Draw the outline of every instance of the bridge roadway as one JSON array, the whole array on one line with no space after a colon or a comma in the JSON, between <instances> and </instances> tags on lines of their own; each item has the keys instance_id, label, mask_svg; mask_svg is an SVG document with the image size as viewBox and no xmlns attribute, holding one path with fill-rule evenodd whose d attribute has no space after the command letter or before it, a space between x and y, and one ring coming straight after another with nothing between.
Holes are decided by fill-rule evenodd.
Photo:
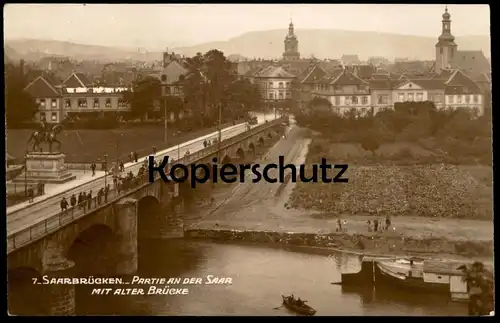
<instances>
[{"instance_id":1,"label":"bridge roadway","mask_svg":"<svg viewBox=\"0 0 500 323\"><path fill-rule=\"evenodd\" d=\"M73 194L77 195L80 192L89 192L91 189L94 197L100 188L104 186L104 175L97 176L89 180L82 185L77 186L73 185L65 191L61 193L55 193L51 196L43 196L38 199L45 198L44 200L30 204L26 203L21 208L13 209L17 205L7 209L7 236L21 231L35 224L43 221L60 212L60 201L64 195L67 199ZM163 151L157 152L156 156L161 158L167 154L177 160L178 156L183 157L187 150L192 153L202 149L204 139L213 139L218 137L218 131L213 133L200 137L185 143L178 146L171 147ZM246 123L242 123L222 130L222 140L227 139L237 135L246 131ZM125 164L125 172L131 171L136 174L143 162L144 157L136 163L134 162ZM264 114L258 116L258 123L261 124L268 120L274 119L274 114L271 119L270 115L265 116ZM109 174L106 181L112 186L112 179Z\"/></svg>"}]
</instances>

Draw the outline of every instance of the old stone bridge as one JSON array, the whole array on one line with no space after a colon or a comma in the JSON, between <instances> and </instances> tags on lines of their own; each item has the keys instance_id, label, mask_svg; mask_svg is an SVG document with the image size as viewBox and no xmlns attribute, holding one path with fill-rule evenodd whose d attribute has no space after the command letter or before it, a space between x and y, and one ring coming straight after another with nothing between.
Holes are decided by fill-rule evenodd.
<instances>
[{"instance_id":1,"label":"old stone bridge","mask_svg":"<svg viewBox=\"0 0 500 323\"><path fill-rule=\"evenodd\" d=\"M123 192L110 192L108 201L94 204L88 209L81 210L78 206L32 227L24 232L24 237L8 237L8 280L17 283L9 284L9 300L33 304L32 314L63 315L73 315L76 308L74 284L61 284L55 285L33 284L33 277L43 282L42 277L88 277L88 275L101 275L112 276L133 274L138 270L139 244L140 238L166 238L183 236L183 226L182 211L192 189L188 180L184 183L166 183L158 178L153 183L149 183L146 177L136 186ZM281 135L283 129L282 118L264 124L184 157L174 162L183 164L208 163L216 156L224 163L255 153L255 149L271 138Z\"/></svg>"}]
</instances>

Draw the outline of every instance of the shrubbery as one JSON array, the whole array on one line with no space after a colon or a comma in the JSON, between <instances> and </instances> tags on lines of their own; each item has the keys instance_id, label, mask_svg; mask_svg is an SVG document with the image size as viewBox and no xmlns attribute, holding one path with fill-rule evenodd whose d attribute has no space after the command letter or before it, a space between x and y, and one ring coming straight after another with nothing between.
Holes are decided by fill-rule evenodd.
<instances>
[{"instance_id":1,"label":"shrubbery","mask_svg":"<svg viewBox=\"0 0 500 323\"><path fill-rule=\"evenodd\" d=\"M334 142L342 142L359 143L365 150L374 152L381 144L397 142L409 142L418 144L440 156L440 160L445 158L458 164L465 162L478 162L491 165L492 148L491 133L491 117L486 115L477 118L474 113L464 109L460 109L451 111L437 110L432 102L418 102L396 103L394 110L382 111L373 116L369 113L365 116L360 116L353 110L343 116L333 113L329 101L321 99L314 99L306 110L295 110L294 114L298 124L320 132L325 137ZM404 157L411 157L406 153Z\"/></svg>"}]
</instances>

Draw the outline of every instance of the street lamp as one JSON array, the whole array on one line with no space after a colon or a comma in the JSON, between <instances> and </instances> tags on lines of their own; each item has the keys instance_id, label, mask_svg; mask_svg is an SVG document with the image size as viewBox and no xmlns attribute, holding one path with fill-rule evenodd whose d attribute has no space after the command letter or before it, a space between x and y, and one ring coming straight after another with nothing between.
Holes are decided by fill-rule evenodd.
<instances>
[{"instance_id":1,"label":"street lamp","mask_svg":"<svg viewBox=\"0 0 500 323\"><path fill-rule=\"evenodd\" d=\"M28 187L27 182L27 164L28 154L28 150L26 150L24 161L24 174L25 190L25 196L27 196Z\"/></svg>"},{"instance_id":2,"label":"street lamp","mask_svg":"<svg viewBox=\"0 0 500 323\"><path fill-rule=\"evenodd\" d=\"M164 102L164 142L167 143L167 100L165 97Z\"/></svg>"},{"instance_id":3,"label":"street lamp","mask_svg":"<svg viewBox=\"0 0 500 323\"><path fill-rule=\"evenodd\" d=\"M117 151L116 160L116 164L118 168L119 166L120 149L120 139L122 135L123 137L123 133L121 134L117 137L116 146Z\"/></svg>"},{"instance_id":4,"label":"street lamp","mask_svg":"<svg viewBox=\"0 0 500 323\"><path fill-rule=\"evenodd\" d=\"M104 188L106 191L107 187L107 159L108 155L106 154L104 154L104 169L105 173L104 180ZM105 194L105 202L107 202L107 194Z\"/></svg>"}]
</instances>

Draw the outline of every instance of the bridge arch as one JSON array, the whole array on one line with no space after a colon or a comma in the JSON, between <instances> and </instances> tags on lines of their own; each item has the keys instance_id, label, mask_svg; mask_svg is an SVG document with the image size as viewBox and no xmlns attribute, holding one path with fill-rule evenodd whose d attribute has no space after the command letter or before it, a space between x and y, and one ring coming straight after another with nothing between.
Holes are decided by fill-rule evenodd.
<instances>
[{"instance_id":1,"label":"bridge arch","mask_svg":"<svg viewBox=\"0 0 500 323\"><path fill-rule=\"evenodd\" d=\"M249 146L248 147L249 151L253 153L255 153L255 150L256 148L253 142L250 142Z\"/></svg>"},{"instance_id":2,"label":"bridge arch","mask_svg":"<svg viewBox=\"0 0 500 323\"><path fill-rule=\"evenodd\" d=\"M154 196L149 195L144 197L143 197L138 201L137 216L137 225L138 239L141 240L147 238L149 232L156 232L153 230L157 229L157 218L161 212L161 205L158 199ZM140 243L139 246L140 249Z\"/></svg>"},{"instance_id":3,"label":"bridge arch","mask_svg":"<svg viewBox=\"0 0 500 323\"><path fill-rule=\"evenodd\" d=\"M238 158L239 159L243 159L245 158L245 154L244 150L240 147L239 147L236 152L236 154Z\"/></svg>"},{"instance_id":4,"label":"bridge arch","mask_svg":"<svg viewBox=\"0 0 500 323\"><path fill-rule=\"evenodd\" d=\"M114 267L112 261L114 260L109 256L114 248L113 229L107 225L101 223L97 223L87 228L78 234L67 250L67 258L71 260L75 263L76 274L78 275L82 274L86 275L91 274L102 274L113 273Z\"/></svg>"},{"instance_id":5,"label":"bridge arch","mask_svg":"<svg viewBox=\"0 0 500 323\"><path fill-rule=\"evenodd\" d=\"M259 137L258 141L259 145L263 146L264 144L264 138L263 137Z\"/></svg>"},{"instance_id":6,"label":"bridge arch","mask_svg":"<svg viewBox=\"0 0 500 323\"><path fill-rule=\"evenodd\" d=\"M17 315L48 315L47 304L43 301L45 298L43 294L44 290L42 285L35 284L33 280L36 279L40 283L43 275L35 268L22 266L24 267L15 267L8 270L7 275L7 283L8 287L7 291L8 299L8 307L9 313Z\"/></svg>"},{"instance_id":7,"label":"bridge arch","mask_svg":"<svg viewBox=\"0 0 500 323\"><path fill-rule=\"evenodd\" d=\"M229 158L229 155L224 155L224 156L221 161L222 165L231 163L232 160L230 156Z\"/></svg>"}]
</instances>

